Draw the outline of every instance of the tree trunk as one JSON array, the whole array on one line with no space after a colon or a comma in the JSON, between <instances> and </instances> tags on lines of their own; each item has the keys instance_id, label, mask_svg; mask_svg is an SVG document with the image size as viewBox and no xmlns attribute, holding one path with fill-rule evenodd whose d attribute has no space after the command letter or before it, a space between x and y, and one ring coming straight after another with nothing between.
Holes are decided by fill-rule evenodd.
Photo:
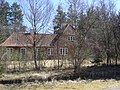
<instances>
[{"instance_id":1,"label":"tree trunk","mask_svg":"<svg viewBox=\"0 0 120 90\"><path fill-rule=\"evenodd\" d=\"M118 55L117 43L116 45L115 43L115 65L117 65Z\"/></svg>"},{"instance_id":2,"label":"tree trunk","mask_svg":"<svg viewBox=\"0 0 120 90\"><path fill-rule=\"evenodd\" d=\"M19 63L19 72L21 68L20 60L18 61Z\"/></svg>"},{"instance_id":3,"label":"tree trunk","mask_svg":"<svg viewBox=\"0 0 120 90\"><path fill-rule=\"evenodd\" d=\"M75 65L74 68L74 76L77 77L80 75L80 66L79 65Z\"/></svg>"},{"instance_id":4,"label":"tree trunk","mask_svg":"<svg viewBox=\"0 0 120 90\"><path fill-rule=\"evenodd\" d=\"M115 64L117 67L117 60L118 56L116 54L115 59Z\"/></svg>"},{"instance_id":5,"label":"tree trunk","mask_svg":"<svg viewBox=\"0 0 120 90\"><path fill-rule=\"evenodd\" d=\"M108 50L106 54L107 56L107 63L106 61L107 65L109 65L110 57Z\"/></svg>"},{"instance_id":6,"label":"tree trunk","mask_svg":"<svg viewBox=\"0 0 120 90\"><path fill-rule=\"evenodd\" d=\"M33 56L35 67L36 71L38 69L36 56L36 48L35 43L34 41L33 49L34 55Z\"/></svg>"},{"instance_id":7,"label":"tree trunk","mask_svg":"<svg viewBox=\"0 0 120 90\"><path fill-rule=\"evenodd\" d=\"M79 62L80 64L79 60L75 60L74 71L75 76L79 76L80 72L80 66ZM78 61L78 62L77 63L77 61Z\"/></svg>"},{"instance_id":8,"label":"tree trunk","mask_svg":"<svg viewBox=\"0 0 120 90\"><path fill-rule=\"evenodd\" d=\"M59 40L57 43L57 52L58 64L58 69L59 71L59 66L60 62L59 57Z\"/></svg>"}]
</instances>

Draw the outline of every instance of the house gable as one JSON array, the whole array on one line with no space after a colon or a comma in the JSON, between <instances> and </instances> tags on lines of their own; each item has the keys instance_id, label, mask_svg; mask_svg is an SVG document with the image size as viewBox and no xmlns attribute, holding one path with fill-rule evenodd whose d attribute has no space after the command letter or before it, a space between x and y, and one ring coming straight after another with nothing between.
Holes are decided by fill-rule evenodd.
<instances>
[{"instance_id":1,"label":"house gable","mask_svg":"<svg viewBox=\"0 0 120 90\"><path fill-rule=\"evenodd\" d=\"M60 31L62 33L58 33L54 39L53 40L52 42L53 46L56 42L60 41L61 42L68 42L68 37L71 36L75 36L75 29L69 24L67 24L65 28Z\"/></svg>"},{"instance_id":2,"label":"house gable","mask_svg":"<svg viewBox=\"0 0 120 90\"><path fill-rule=\"evenodd\" d=\"M66 35L75 35L75 30L69 23L63 31L63 34Z\"/></svg>"}]
</instances>

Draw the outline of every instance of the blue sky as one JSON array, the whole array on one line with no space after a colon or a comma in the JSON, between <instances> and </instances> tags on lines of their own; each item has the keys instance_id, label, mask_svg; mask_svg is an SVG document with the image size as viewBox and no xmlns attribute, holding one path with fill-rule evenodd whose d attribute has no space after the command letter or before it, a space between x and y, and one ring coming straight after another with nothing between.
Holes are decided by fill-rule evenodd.
<instances>
[{"instance_id":1,"label":"blue sky","mask_svg":"<svg viewBox=\"0 0 120 90\"><path fill-rule=\"evenodd\" d=\"M56 6L61 2L63 6L64 7L65 7L64 4L65 6L64 2L67 0L51 0L53 3L54 7L58 7ZM114 0L116 3L116 7L118 11L120 8L120 0ZM16 0L5 0L7 1L11 4L14 2L18 1ZM87 1L91 1L93 0L89 0Z\"/></svg>"},{"instance_id":2,"label":"blue sky","mask_svg":"<svg viewBox=\"0 0 120 90\"><path fill-rule=\"evenodd\" d=\"M54 8L53 14L55 14L56 13L56 9L59 3L61 3L63 8L67 10L66 6L67 7L69 7L65 5L65 1L68 1L66 0L51 0L53 4ZM114 0L115 2L117 11L120 10L120 0ZM13 2L17 2L19 0L5 0L8 1L11 5ZM28 26L29 27L27 23L26 24L26 20L24 20L24 24ZM93 0L88 0L90 2ZM53 16L54 16L55 15L53 15Z\"/></svg>"}]
</instances>

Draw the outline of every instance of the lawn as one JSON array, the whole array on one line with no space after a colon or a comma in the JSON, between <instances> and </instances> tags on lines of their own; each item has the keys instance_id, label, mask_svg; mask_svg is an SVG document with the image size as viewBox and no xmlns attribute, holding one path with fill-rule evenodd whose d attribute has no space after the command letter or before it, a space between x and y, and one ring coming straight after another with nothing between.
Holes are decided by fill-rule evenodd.
<instances>
[{"instance_id":1,"label":"lawn","mask_svg":"<svg viewBox=\"0 0 120 90\"><path fill-rule=\"evenodd\" d=\"M120 87L120 81L112 80L93 80L95 81L89 80L73 81L69 80L71 81L59 81L47 82L44 84L38 83L40 84L36 83L38 84L33 83L29 83L22 85L18 87L18 86L11 87L10 85L10 87L0 88L0 90L105 90L110 88L119 87Z\"/></svg>"}]
</instances>

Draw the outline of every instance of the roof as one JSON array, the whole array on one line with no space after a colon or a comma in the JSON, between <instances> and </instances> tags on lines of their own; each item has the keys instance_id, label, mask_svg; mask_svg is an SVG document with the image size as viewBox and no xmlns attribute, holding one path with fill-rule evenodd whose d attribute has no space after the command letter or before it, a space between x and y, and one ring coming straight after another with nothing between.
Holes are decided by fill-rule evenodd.
<instances>
[{"instance_id":1,"label":"roof","mask_svg":"<svg viewBox=\"0 0 120 90\"><path fill-rule=\"evenodd\" d=\"M25 46L29 47L33 46L33 41L35 36L36 46L38 47L42 46L43 47L49 47L51 45L52 41L56 36L56 34L38 34L34 35L23 33L16 33L14 32L10 37L5 40L5 42L3 42L0 46L11 47L21 47Z\"/></svg>"},{"instance_id":2,"label":"roof","mask_svg":"<svg viewBox=\"0 0 120 90\"><path fill-rule=\"evenodd\" d=\"M4 41L0 46L9 47L25 47L23 46L28 47L32 47L34 43L33 40L34 42L34 36L35 38L36 46L39 47L49 47L54 44L51 43L54 43L58 40L61 35L61 34L38 34L34 35L29 33L25 33L21 32L22 33L18 32L20 33L14 32L15 33L11 34L11 36ZM75 29L69 24L68 23L62 31L62 34L64 33L66 35L75 35Z\"/></svg>"}]
</instances>

